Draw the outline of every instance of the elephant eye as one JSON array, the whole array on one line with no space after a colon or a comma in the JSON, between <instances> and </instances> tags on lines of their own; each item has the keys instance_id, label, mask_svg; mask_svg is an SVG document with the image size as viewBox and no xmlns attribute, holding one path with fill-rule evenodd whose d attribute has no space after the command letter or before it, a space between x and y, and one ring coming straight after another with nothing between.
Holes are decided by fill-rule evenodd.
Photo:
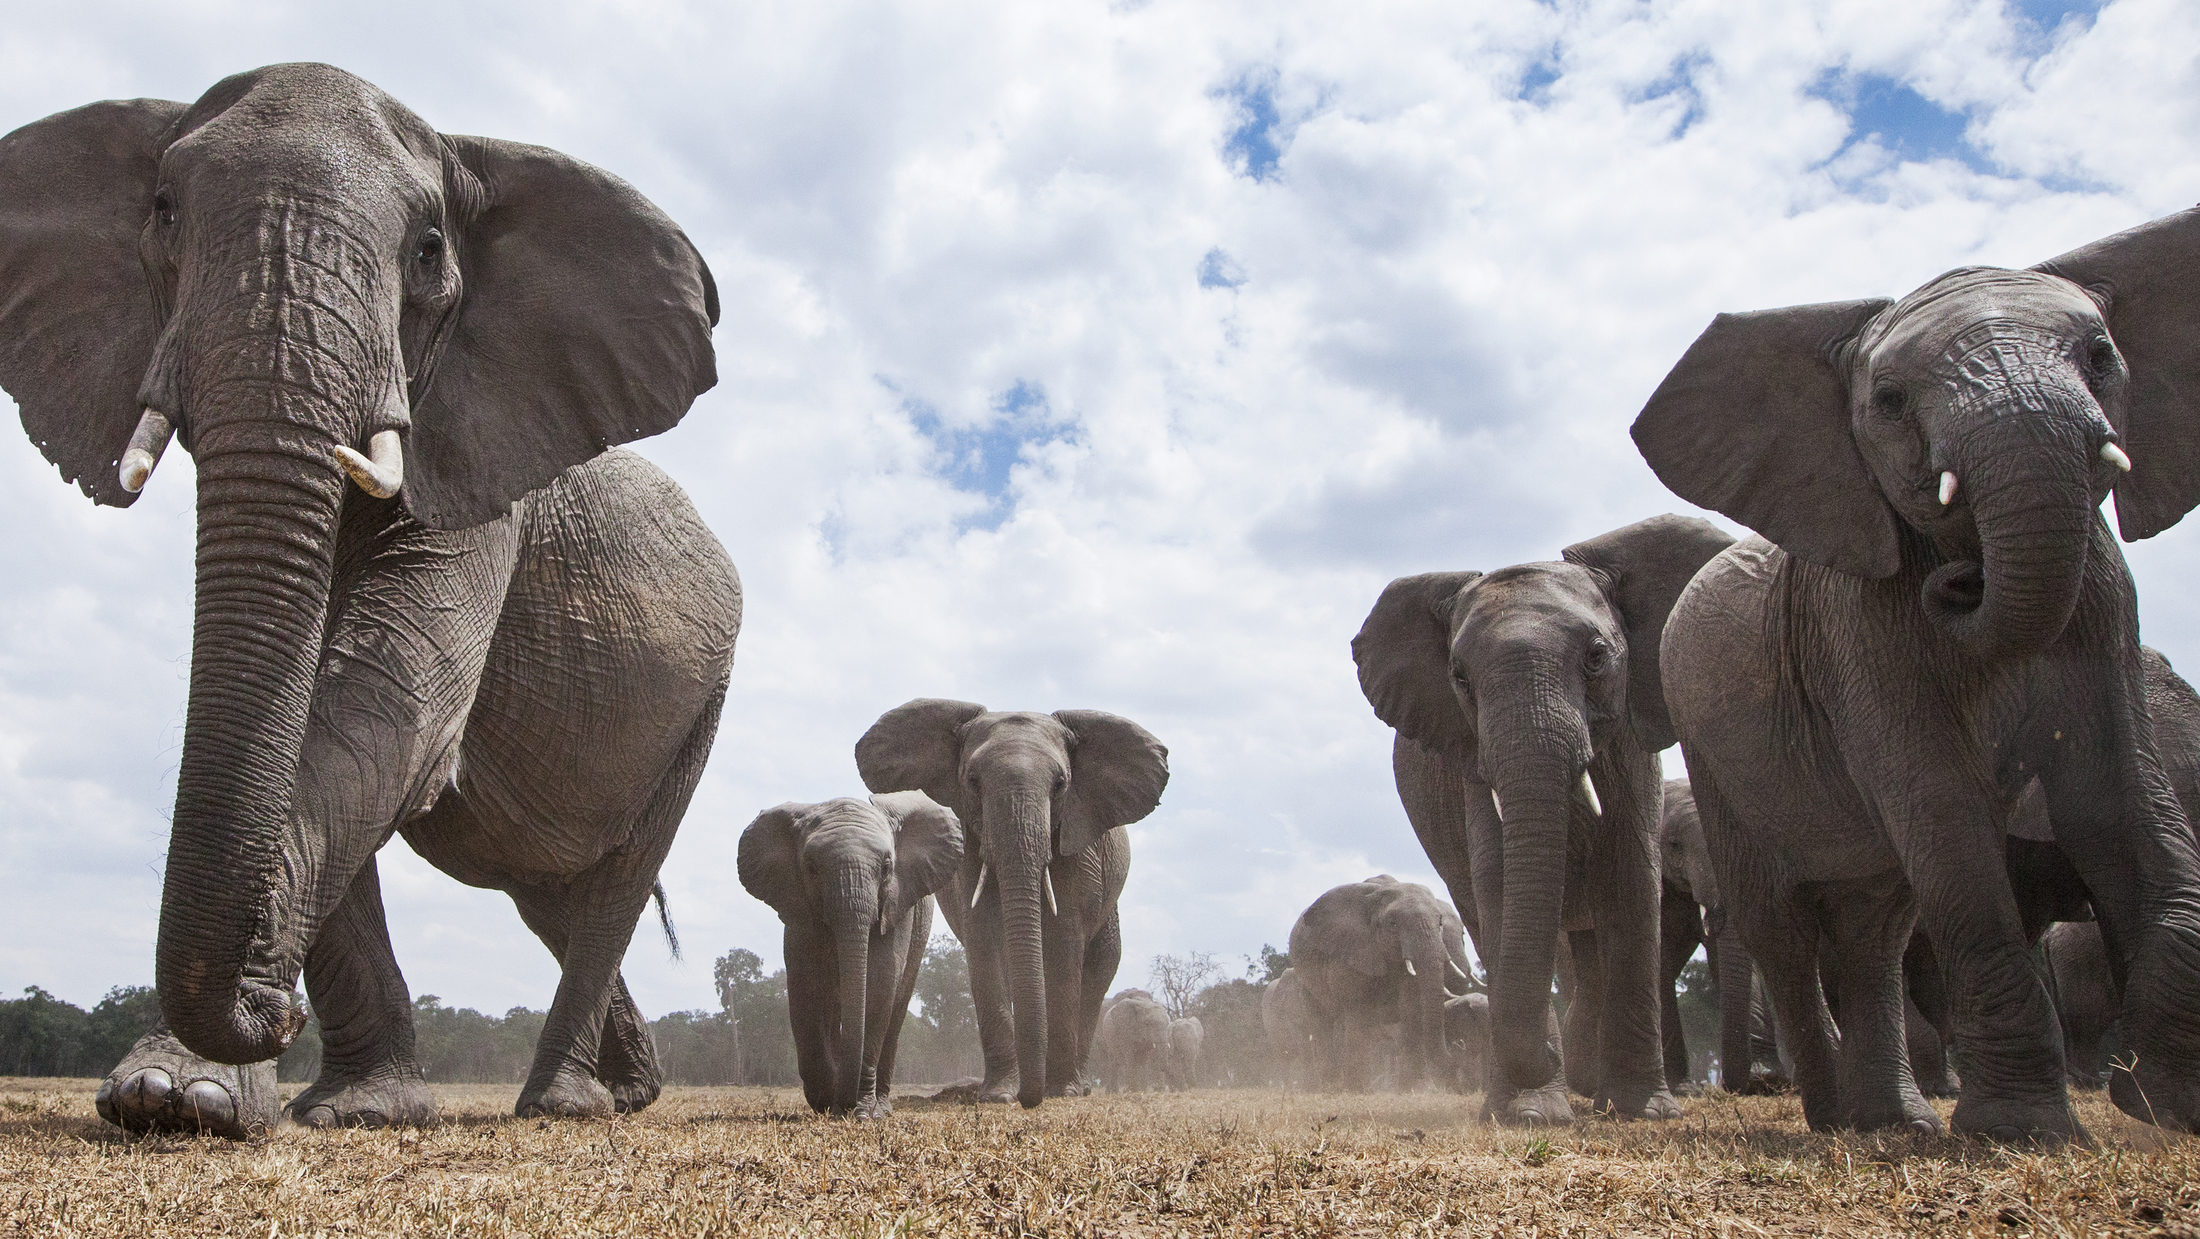
<instances>
[{"instance_id":1,"label":"elephant eye","mask_svg":"<svg viewBox=\"0 0 2200 1239\"><path fill-rule=\"evenodd\" d=\"M1597 638L1591 642L1583 664L1590 675L1601 675L1609 670L1616 655L1616 650L1610 642L1602 638Z\"/></svg>"},{"instance_id":2,"label":"elephant eye","mask_svg":"<svg viewBox=\"0 0 2200 1239\"><path fill-rule=\"evenodd\" d=\"M1907 403L1905 394L1900 386L1890 381L1883 381L1874 386L1871 398L1871 409L1875 415L1886 420L1899 421L1904 415Z\"/></svg>"},{"instance_id":3,"label":"elephant eye","mask_svg":"<svg viewBox=\"0 0 2200 1239\"><path fill-rule=\"evenodd\" d=\"M164 188L157 191L153 200L153 209L156 220L164 227L174 227L177 218L172 197L169 191Z\"/></svg>"},{"instance_id":4,"label":"elephant eye","mask_svg":"<svg viewBox=\"0 0 2200 1239\"><path fill-rule=\"evenodd\" d=\"M2113 343L2106 334L2098 334L2088 342L2083 362L2088 382L2096 386L2118 376L2122 369L2121 359Z\"/></svg>"},{"instance_id":5,"label":"elephant eye","mask_svg":"<svg viewBox=\"0 0 2200 1239\"><path fill-rule=\"evenodd\" d=\"M444 251L444 238L439 229L431 227L422 233L417 243L414 259L423 266L432 265L439 261Z\"/></svg>"}]
</instances>

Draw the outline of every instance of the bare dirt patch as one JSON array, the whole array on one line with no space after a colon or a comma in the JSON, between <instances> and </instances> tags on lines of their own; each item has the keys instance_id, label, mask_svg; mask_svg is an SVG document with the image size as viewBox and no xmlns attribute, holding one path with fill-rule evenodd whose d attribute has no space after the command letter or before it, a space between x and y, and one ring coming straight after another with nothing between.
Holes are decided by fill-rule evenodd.
<instances>
[{"instance_id":1,"label":"bare dirt patch","mask_svg":"<svg viewBox=\"0 0 2200 1239\"><path fill-rule=\"evenodd\" d=\"M90 1081L0 1080L0 1232L89 1236L947 1234L1672 1234L1709 1236L1926 1233L1995 1235L2200 1234L2200 1143L2131 1136L2096 1095L2079 1103L2098 1147L2048 1152L2001 1150L1955 1139L1809 1135L1793 1099L1697 1098L1682 1121L1657 1125L1592 1121L1545 1134L1496 1129L1475 1121L1473 1100L1446 1096L1301 1096L1257 1090L1053 1100L1037 1111L897 1100L897 1115L880 1123L815 1118L792 1089L675 1089L647 1112L614 1120L551 1122L510 1118L512 1087L440 1086L446 1124L430 1131L283 1132L263 1142L127 1137L95 1118Z\"/></svg>"}]
</instances>

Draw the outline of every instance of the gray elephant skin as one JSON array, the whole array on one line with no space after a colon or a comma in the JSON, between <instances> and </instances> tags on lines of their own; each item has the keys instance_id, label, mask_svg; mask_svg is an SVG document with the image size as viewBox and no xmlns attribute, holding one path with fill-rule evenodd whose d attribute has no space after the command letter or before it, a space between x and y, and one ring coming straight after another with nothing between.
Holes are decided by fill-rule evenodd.
<instances>
[{"instance_id":1,"label":"gray elephant skin","mask_svg":"<svg viewBox=\"0 0 2200 1239\"><path fill-rule=\"evenodd\" d=\"M738 848L738 874L744 889L776 910L784 923L789 1015L806 1099L820 1113L877 1117L889 1114L894 1052L932 928L932 893L949 884L963 857L962 832L954 814L921 792L896 792L863 799L841 798L817 804L786 803L764 811L745 829Z\"/></svg>"},{"instance_id":2,"label":"gray elephant skin","mask_svg":"<svg viewBox=\"0 0 2200 1239\"><path fill-rule=\"evenodd\" d=\"M1393 759L1401 801L1491 973L1492 1050L1484 1108L1500 1122L1565 1123L1573 1115L1547 1026L1558 934L1568 931L1582 988L1568 1010L1567 1044L1598 1051L1570 1075L1593 1090L1597 1106L1623 1116L1669 1118L1680 1112L1665 1084L1659 1028L1659 834L1663 777L1656 754L1673 743L1658 672L1659 638L1674 600L1699 567L1732 543L1727 535L1700 519L1661 515L1566 548L1559 562L1403 577L1386 587L1352 645L1362 688L1378 717L1397 730Z\"/></svg>"},{"instance_id":3,"label":"gray elephant skin","mask_svg":"<svg viewBox=\"0 0 2200 1239\"><path fill-rule=\"evenodd\" d=\"M198 1079L191 1105L231 1134L266 1123L272 1091L243 1083L287 1045L306 1017L291 995L302 970L326 1048L320 1079L289 1106L307 1124L430 1120L437 1113L414 1060L410 1003L388 941L373 854L394 832L461 881L507 891L563 970L518 1111L598 1115L648 1104L661 1076L618 967L714 738L741 612L734 568L678 487L641 458L604 449L673 426L714 379L715 287L697 250L665 214L620 180L549 149L442 133L368 83L327 66L292 63L225 78L193 104L147 99L95 103L22 127L0 140L0 377L45 456L97 503L129 506L173 435L196 458L196 593L188 701L159 926L155 974L168 1032L148 1038L109 1083L106 1114L134 1127L178 1120L177 1084Z\"/></svg>"},{"instance_id":4,"label":"gray elephant skin","mask_svg":"<svg viewBox=\"0 0 2200 1239\"><path fill-rule=\"evenodd\" d=\"M1046 1096L1080 1092L1082 1072L1121 953L1118 901L1130 867L1125 825L1144 819L1158 804L1168 779L1167 750L1152 734L1129 720L1103 711L995 712L968 701L918 698L885 713L858 742L854 753L863 782L873 791L922 790L955 812L965 831L965 856L954 887L941 895L942 911L967 954L985 1066L978 1099L1038 1106Z\"/></svg>"},{"instance_id":5,"label":"gray elephant skin","mask_svg":"<svg viewBox=\"0 0 2200 1239\"><path fill-rule=\"evenodd\" d=\"M1171 1088L1181 1092L1195 1087L1202 1056L1205 1032L1203 1023L1197 1016L1185 1016L1171 1020L1168 1031L1167 1073Z\"/></svg>"},{"instance_id":6,"label":"gray elephant skin","mask_svg":"<svg viewBox=\"0 0 2200 1239\"><path fill-rule=\"evenodd\" d=\"M1463 987L1468 978L1463 927L1455 911L1426 887L1384 874L1333 888L1314 900L1295 922L1290 937L1291 968L1306 1003L1320 1083L1330 1091L1368 1088L1369 1051L1383 1025L1399 1025L1399 1053L1394 1085L1403 1090L1441 1081L1450 1058L1445 1035L1445 1004L1455 980Z\"/></svg>"},{"instance_id":7,"label":"gray elephant skin","mask_svg":"<svg viewBox=\"0 0 2200 1239\"><path fill-rule=\"evenodd\" d=\"M1104 1003L1092 1055L1110 1092L1152 1090L1157 1072L1165 1071L1171 1048L1171 1020L1164 1005L1145 989L1128 989L1115 994Z\"/></svg>"},{"instance_id":8,"label":"gray elephant skin","mask_svg":"<svg viewBox=\"0 0 2200 1239\"><path fill-rule=\"evenodd\" d=\"M2111 1098L2130 1116L2189 1131L2200 1116L2200 860L2159 756L2147 703L2131 576L2097 506L2113 491L2124 537L2155 535L2200 499L2200 280L2200 212L2183 212L2024 270L1964 268L1902 297L1719 316L1664 380L1632 428L1645 459L1675 493L1759 531L1705 568L1680 601L1665 632L1664 679L1715 868L1793 1044L1806 1114L1813 1126L1939 1128L1911 1079L1903 1044L1902 953L1921 922L1946 967L1965 1075L1954 1128L1999 1140L2077 1138L2054 1009L2032 961L2000 843L2019 793L2040 780L2055 841L2083 879L2124 992L2123 1022L2138 1062L2111 1082ZM1839 1045L1816 986L1821 939L1845 1009Z\"/></svg>"},{"instance_id":9,"label":"gray elephant skin","mask_svg":"<svg viewBox=\"0 0 2200 1239\"><path fill-rule=\"evenodd\" d=\"M1449 1083L1453 1090L1463 1094L1475 1092L1483 1087L1489 1043L1489 1006L1487 993L1474 992L1448 998L1445 1003L1444 1018L1445 1036L1450 1057Z\"/></svg>"},{"instance_id":10,"label":"gray elephant skin","mask_svg":"<svg viewBox=\"0 0 2200 1239\"><path fill-rule=\"evenodd\" d=\"M1308 1006L1304 988L1294 968L1287 968L1264 988L1261 1003L1262 1025L1272 1056L1272 1075L1285 1084L1294 1087L1304 1084L1312 1061L1313 1049L1312 1014Z\"/></svg>"}]
</instances>

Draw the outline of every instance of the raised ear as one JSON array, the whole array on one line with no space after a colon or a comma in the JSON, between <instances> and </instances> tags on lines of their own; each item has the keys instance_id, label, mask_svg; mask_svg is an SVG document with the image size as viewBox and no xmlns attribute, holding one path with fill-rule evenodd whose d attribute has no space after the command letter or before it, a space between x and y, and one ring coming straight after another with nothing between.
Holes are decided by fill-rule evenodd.
<instances>
[{"instance_id":1,"label":"raised ear","mask_svg":"<svg viewBox=\"0 0 2200 1239\"><path fill-rule=\"evenodd\" d=\"M789 924L812 917L812 904L799 862L799 818L814 806L789 802L761 812L743 832L737 849L737 873L745 890L770 906Z\"/></svg>"},{"instance_id":2,"label":"raised ear","mask_svg":"<svg viewBox=\"0 0 2200 1239\"><path fill-rule=\"evenodd\" d=\"M962 727L986 711L980 704L946 699L915 699L883 714L855 744L855 761L866 788L875 793L920 790L942 805L953 807L961 804Z\"/></svg>"},{"instance_id":3,"label":"raised ear","mask_svg":"<svg viewBox=\"0 0 2200 1239\"><path fill-rule=\"evenodd\" d=\"M890 922L929 895L941 890L954 880L962 861L964 847L962 831L957 815L921 791L906 791L874 795L870 800L895 826L895 871L893 908L881 910L882 923Z\"/></svg>"},{"instance_id":4,"label":"raised ear","mask_svg":"<svg viewBox=\"0 0 2200 1239\"><path fill-rule=\"evenodd\" d=\"M547 148L478 137L446 136L446 173L466 216L455 243L462 291L441 343L415 381L413 424L405 443L404 503L414 517L436 529L463 528L505 515L512 502L609 447L668 430L717 379L710 333L720 310L712 277L694 245L662 211L619 178Z\"/></svg>"},{"instance_id":5,"label":"raised ear","mask_svg":"<svg viewBox=\"0 0 2200 1239\"><path fill-rule=\"evenodd\" d=\"M1452 606L1459 593L1483 574L1476 572L1442 572L1394 579L1384 590L1351 644L1362 690L1380 720L1420 745L1472 764L1474 737L1451 686L1450 662Z\"/></svg>"},{"instance_id":6,"label":"raised ear","mask_svg":"<svg viewBox=\"0 0 2200 1239\"><path fill-rule=\"evenodd\" d=\"M1628 710L1637 733L1652 752L1675 744L1659 672L1659 654L1663 628L1683 589L1702 567L1734 542L1734 538L1701 518L1662 514L1568 547L1561 552L1564 561L1596 570L1610 582L1607 593L1622 620L1628 649Z\"/></svg>"},{"instance_id":7,"label":"raised ear","mask_svg":"<svg viewBox=\"0 0 2200 1239\"><path fill-rule=\"evenodd\" d=\"M160 314L139 250L139 238L150 220L160 157L170 129L187 105L163 99L98 102L39 120L0 138L0 384L17 401L26 433L61 474L98 503L128 507L137 496L121 487L116 467L142 412L138 399L160 325Z\"/></svg>"},{"instance_id":8,"label":"raised ear","mask_svg":"<svg viewBox=\"0 0 2200 1239\"><path fill-rule=\"evenodd\" d=\"M1853 441L1846 380L1839 357L1841 347L1892 302L1872 299L1717 316L1664 379L1632 426L1633 439L1655 473L1677 496L1724 514L1750 527L1798 558L1875 580L1895 574L1900 564L1898 518L1886 502Z\"/></svg>"},{"instance_id":9,"label":"raised ear","mask_svg":"<svg viewBox=\"0 0 2200 1239\"><path fill-rule=\"evenodd\" d=\"M2133 467L2115 486L2118 527L2126 541L2150 537L2170 527L2200 501L2200 333L2193 329L2200 316L2200 208L2194 208L2121 232L2040 264L2038 270L2072 280L2102 302L2112 337L2129 366L2130 381L2122 437Z\"/></svg>"},{"instance_id":10,"label":"raised ear","mask_svg":"<svg viewBox=\"0 0 2200 1239\"><path fill-rule=\"evenodd\" d=\"M1166 748L1147 730L1126 718L1097 710L1057 710L1053 716L1074 734L1069 784L1064 793L1056 840L1057 856L1076 856L1106 832L1143 819L1156 808L1169 777Z\"/></svg>"}]
</instances>

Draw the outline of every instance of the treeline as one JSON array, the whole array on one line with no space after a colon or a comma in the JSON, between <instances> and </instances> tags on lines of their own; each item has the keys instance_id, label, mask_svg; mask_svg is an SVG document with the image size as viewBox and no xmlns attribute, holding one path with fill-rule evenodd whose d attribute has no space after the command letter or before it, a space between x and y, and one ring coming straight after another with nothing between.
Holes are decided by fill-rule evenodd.
<instances>
[{"instance_id":1,"label":"treeline","mask_svg":"<svg viewBox=\"0 0 2200 1239\"><path fill-rule=\"evenodd\" d=\"M765 972L759 955L737 947L716 960L712 973L721 1009L674 1012L650 1023L668 1085L797 1085L784 970ZM0 1000L0 1075L102 1077L159 1018L158 995L148 986L114 988L88 1012L33 986L20 999ZM1265 986L1289 965L1288 956L1264 945L1259 958L1246 958L1242 974L1231 978L1207 953L1154 957L1147 983L1175 1016L1196 1015L1206 1028L1199 1083L1206 1086L1254 1086L1274 1079L1260 1009ZM982 1074L982 1063L963 950L944 934L930 942L898 1046L896 1085L942 1084ZM518 1007L497 1016L446 1006L433 994L414 1000L417 1054L428 1079L441 1082L521 1083L526 1075L546 1013ZM1717 1040L1717 996L1706 965L1692 960L1683 973L1679 1004L1698 1077ZM318 1022L309 1019L306 1029L276 1065L282 1081L309 1082L319 1070ZM1119 975L1117 989L1137 983Z\"/></svg>"}]
</instances>

